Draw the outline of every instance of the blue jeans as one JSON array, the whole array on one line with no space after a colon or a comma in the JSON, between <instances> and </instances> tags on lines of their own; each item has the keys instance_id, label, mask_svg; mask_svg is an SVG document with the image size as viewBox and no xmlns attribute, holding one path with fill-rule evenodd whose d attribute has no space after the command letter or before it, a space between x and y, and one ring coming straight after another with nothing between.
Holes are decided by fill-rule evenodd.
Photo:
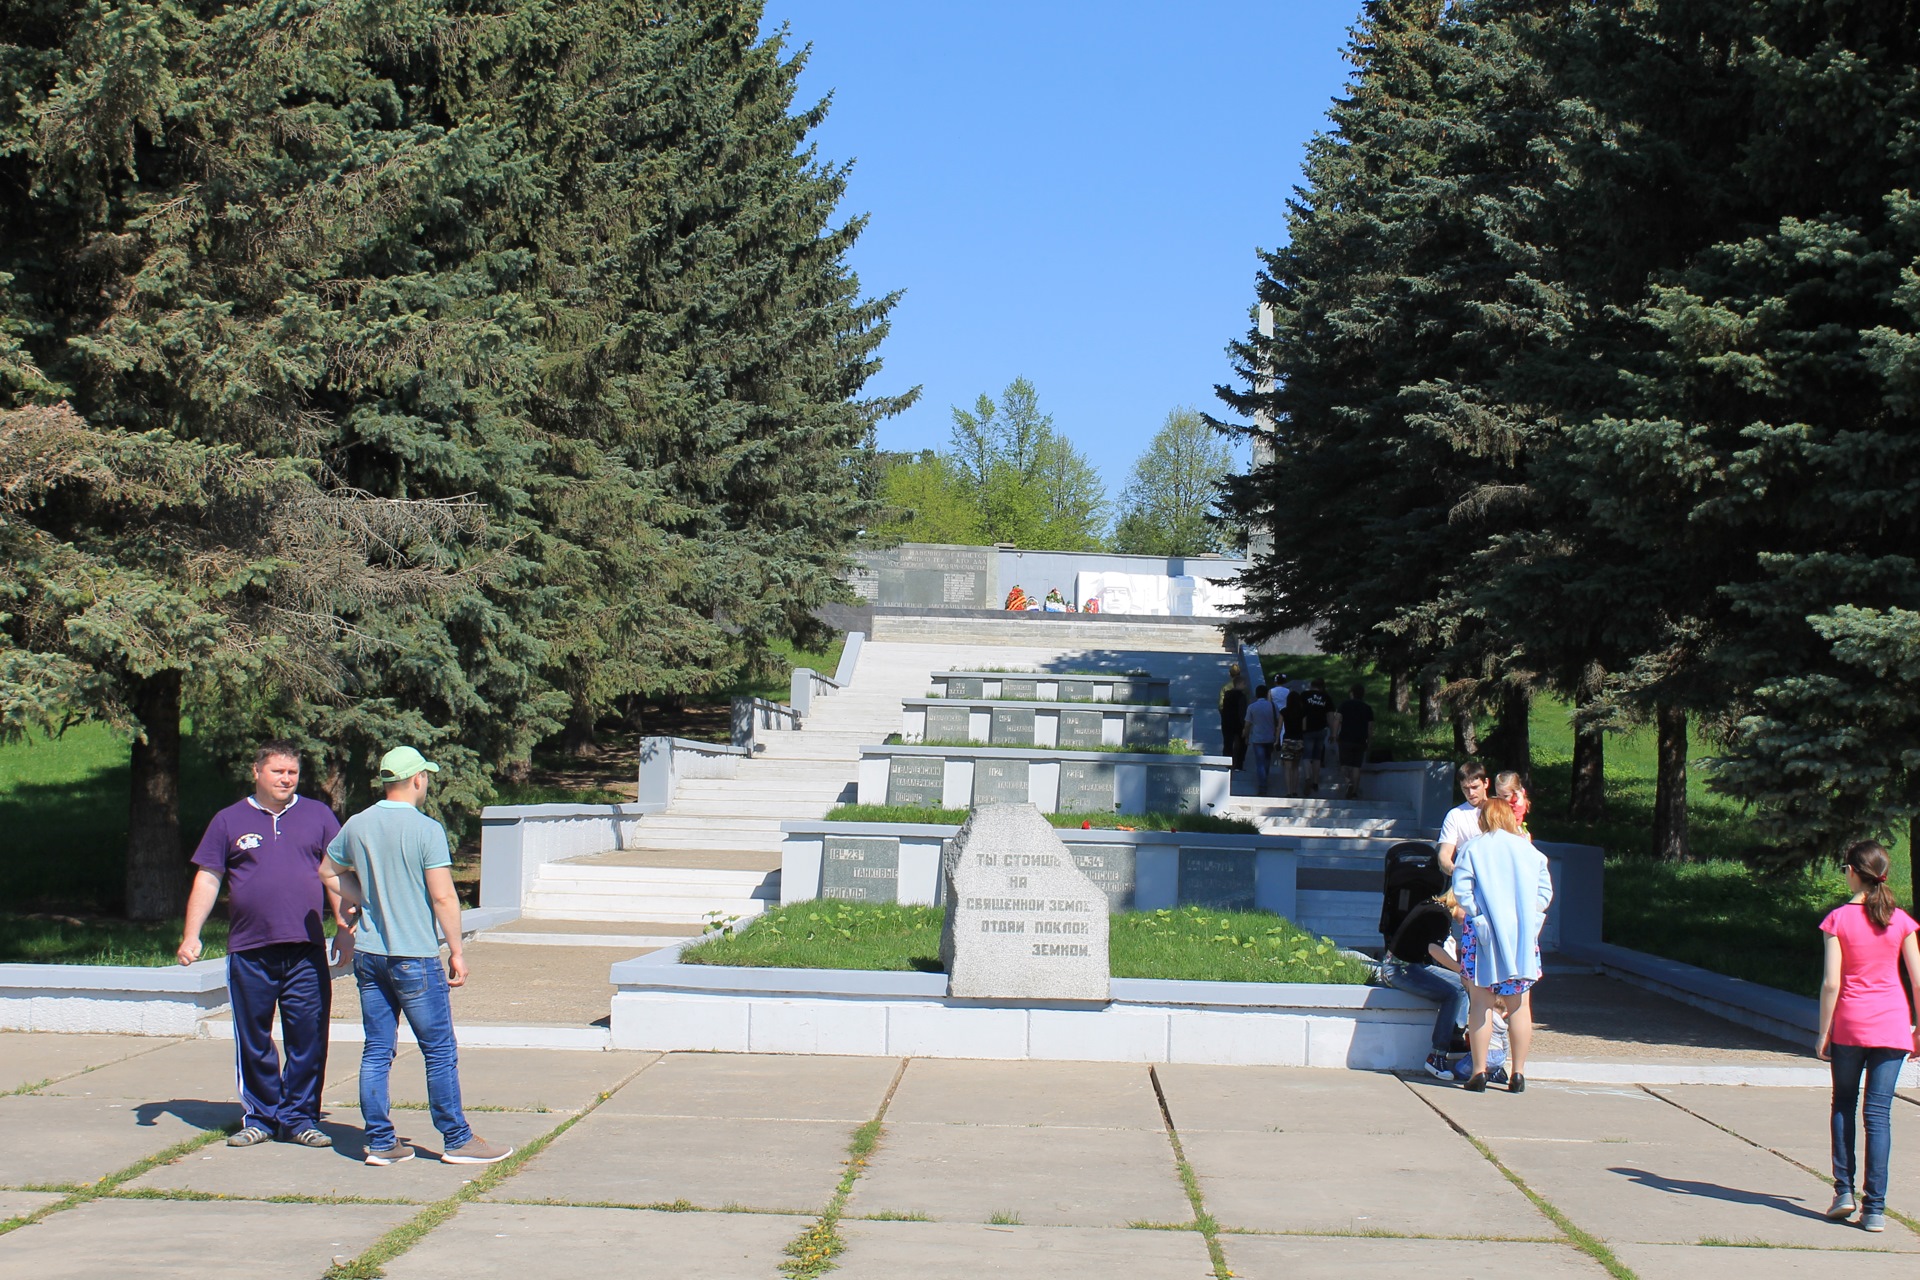
<instances>
[{"instance_id":1,"label":"blue jeans","mask_svg":"<svg viewBox=\"0 0 1920 1280\"><path fill-rule=\"evenodd\" d=\"M1465 1027L1469 1003L1468 993L1460 976L1437 965L1409 964L1387 955L1382 964L1382 978L1389 987L1438 1002L1440 1007L1432 1030L1432 1051L1445 1054L1452 1047L1456 1030Z\"/></svg>"},{"instance_id":2,"label":"blue jeans","mask_svg":"<svg viewBox=\"0 0 1920 1280\"><path fill-rule=\"evenodd\" d=\"M1274 748L1274 744L1270 742L1262 743L1248 743L1248 764L1253 774L1256 795L1264 795L1268 782Z\"/></svg>"},{"instance_id":3,"label":"blue jeans","mask_svg":"<svg viewBox=\"0 0 1920 1280\"><path fill-rule=\"evenodd\" d=\"M428 1096L433 1122L448 1150L466 1145L473 1138L462 1109L457 1054L446 979L439 957L392 957L359 951L354 958L365 1040L358 1086L368 1149L387 1150L395 1146L396 1134L390 1118L389 1073L397 1051L397 1019L404 1012L424 1059Z\"/></svg>"},{"instance_id":4,"label":"blue jeans","mask_svg":"<svg viewBox=\"0 0 1920 1280\"><path fill-rule=\"evenodd\" d=\"M1866 1135L1866 1154L1861 1203L1864 1213L1884 1212L1891 1141L1890 1110L1901 1067L1908 1053L1904 1049L1859 1047L1835 1043L1830 1045L1832 1089L1831 1137L1834 1190L1852 1190L1856 1171L1856 1140L1855 1113L1860 1100L1861 1077L1866 1077L1866 1096L1862 1113Z\"/></svg>"}]
</instances>

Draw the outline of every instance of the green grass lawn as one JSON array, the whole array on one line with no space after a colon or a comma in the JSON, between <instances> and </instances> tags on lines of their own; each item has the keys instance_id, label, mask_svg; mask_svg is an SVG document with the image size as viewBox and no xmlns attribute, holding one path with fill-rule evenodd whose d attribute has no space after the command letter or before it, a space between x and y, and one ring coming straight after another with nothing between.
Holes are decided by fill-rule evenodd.
<instances>
[{"instance_id":1,"label":"green grass lawn","mask_svg":"<svg viewBox=\"0 0 1920 1280\"><path fill-rule=\"evenodd\" d=\"M1096 813L1052 813L1042 815L1056 828L1126 829L1152 831L1181 831L1212 834L1258 834L1258 828L1250 821L1199 814L1162 812L1131 814L1100 812ZM824 820L838 822L904 823L959 826L966 821L970 810L927 807L848 804L831 809Z\"/></svg>"},{"instance_id":2,"label":"green grass lawn","mask_svg":"<svg viewBox=\"0 0 1920 1280\"><path fill-rule=\"evenodd\" d=\"M1110 953L1112 976L1188 980L1361 984L1367 980L1367 967L1341 954L1335 944L1265 912L1232 913L1191 907L1111 916ZM732 966L941 972L938 952L943 913L940 908L816 900L773 909L733 934L704 941L682 953L683 963Z\"/></svg>"},{"instance_id":3,"label":"green grass lawn","mask_svg":"<svg viewBox=\"0 0 1920 1280\"><path fill-rule=\"evenodd\" d=\"M175 964L182 923L175 921L142 924L106 918L65 916L51 913L0 913L0 961L23 963L160 966ZM203 960L225 956L229 923L216 916L202 929Z\"/></svg>"}]
</instances>

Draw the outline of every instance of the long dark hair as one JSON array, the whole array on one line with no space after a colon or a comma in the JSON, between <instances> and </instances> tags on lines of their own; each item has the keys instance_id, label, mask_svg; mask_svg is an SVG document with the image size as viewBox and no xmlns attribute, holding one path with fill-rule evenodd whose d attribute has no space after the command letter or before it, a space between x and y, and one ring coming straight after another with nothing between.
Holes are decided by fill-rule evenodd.
<instances>
[{"instance_id":1,"label":"long dark hair","mask_svg":"<svg viewBox=\"0 0 1920 1280\"><path fill-rule=\"evenodd\" d=\"M1852 869L1866 886L1863 905L1869 920L1876 930L1883 930L1890 924L1897 904L1886 883L1890 868L1890 858L1885 848L1876 841L1860 841L1850 846L1843 856L1843 864Z\"/></svg>"}]
</instances>

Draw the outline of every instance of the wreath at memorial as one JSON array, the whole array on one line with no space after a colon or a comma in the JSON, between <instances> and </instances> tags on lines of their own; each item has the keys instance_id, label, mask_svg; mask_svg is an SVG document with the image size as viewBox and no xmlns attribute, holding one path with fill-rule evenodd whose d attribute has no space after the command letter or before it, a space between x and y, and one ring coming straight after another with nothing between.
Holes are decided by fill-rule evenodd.
<instances>
[{"instance_id":1,"label":"wreath at memorial","mask_svg":"<svg viewBox=\"0 0 1920 1280\"><path fill-rule=\"evenodd\" d=\"M1015 585L1006 597L1004 608L1008 611L1026 611L1035 607L1031 599L1020 586Z\"/></svg>"}]
</instances>

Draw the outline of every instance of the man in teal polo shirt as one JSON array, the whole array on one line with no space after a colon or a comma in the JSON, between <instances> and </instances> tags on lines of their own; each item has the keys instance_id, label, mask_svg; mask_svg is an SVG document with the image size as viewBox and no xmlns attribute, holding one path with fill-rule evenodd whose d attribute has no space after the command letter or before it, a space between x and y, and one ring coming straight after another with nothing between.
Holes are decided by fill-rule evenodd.
<instances>
[{"instance_id":1,"label":"man in teal polo shirt","mask_svg":"<svg viewBox=\"0 0 1920 1280\"><path fill-rule=\"evenodd\" d=\"M460 907L451 875L449 845L443 825L418 809L438 768L413 747L398 747L383 755L378 773L386 798L350 818L332 841L320 866L321 880L340 897L343 913L354 921L355 967L365 1037L359 1083L368 1165L387 1165L412 1158L415 1152L397 1135L390 1117L389 1072L397 1050L397 1019L404 1012L424 1060L431 1116L443 1139L443 1162L489 1164L510 1156L513 1148L490 1144L472 1133L463 1112L448 988L465 984L468 974L462 948ZM446 972L440 968L439 951L443 937L449 952Z\"/></svg>"}]
</instances>

